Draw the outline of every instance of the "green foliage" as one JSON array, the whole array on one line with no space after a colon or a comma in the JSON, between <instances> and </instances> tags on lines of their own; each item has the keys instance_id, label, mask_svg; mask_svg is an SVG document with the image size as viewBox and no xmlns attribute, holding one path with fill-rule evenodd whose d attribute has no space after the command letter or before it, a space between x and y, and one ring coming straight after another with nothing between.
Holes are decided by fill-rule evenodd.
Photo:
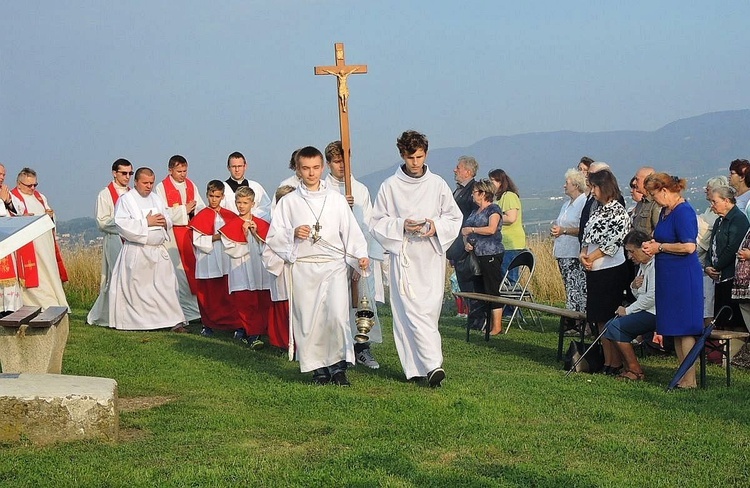
<instances>
[{"instance_id":1,"label":"green foliage","mask_svg":"<svg viewBox=\"0 0 750 488\"><path fill-rule=\"evenodd\" d=\"M467 344L460 320L446 317L441 322L447 379L443 388L433 390L404 380L390 331L390 318L383 314L385 342L372 348L383 367L375 372L358 367L349 372L352 388L315 387L282 352L270 348L253 352L219 332L214 338L159 332L129 333L83 325L85 311L75 310L63 373L116 378L122 403L133 397L169 397L170 402L150 409L121 411L121 440L115 444L83 442L41 448L25 445L0 447L0 486L498 486L521 487L672 486L746 486L750 432L746 404L750 374L734 369L732 389L723 387L723 369L709 367L709 389L668 393L663 390L677 365L675 358L647 358L643 362L648 380L640 383L623 383L604 376L579 374L566 378L555 358L556 343L555 320L545 319L545 332L512 329L508 334L492 338L488 344L475 331Z\"/></svg>"}]
</instances>

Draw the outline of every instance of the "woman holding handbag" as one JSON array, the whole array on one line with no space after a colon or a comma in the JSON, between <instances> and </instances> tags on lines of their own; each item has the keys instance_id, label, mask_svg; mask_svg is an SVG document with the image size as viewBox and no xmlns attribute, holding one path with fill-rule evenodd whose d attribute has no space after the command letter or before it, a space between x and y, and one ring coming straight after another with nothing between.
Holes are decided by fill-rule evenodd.
<instances>
[{"instance_id":1,"label":"woman holding handbag","mask_svg":"<svg viewBox=\"0 0 750 488\"><path fill-rule=\"evenodd\" d=\"M484 179L475 183L472 196L478 207L467 219L465 225L461 231L464 241L466 250L475 255L480 269L485 292L490 295L499 296L500 286L503 278L502 267L504 249L501 228L502 211L498 205L493 203L495 187L490 180ZM490 335L498 335L502 330L502 304L491 304L492 316Z\"/></svg>"}]
</instances>

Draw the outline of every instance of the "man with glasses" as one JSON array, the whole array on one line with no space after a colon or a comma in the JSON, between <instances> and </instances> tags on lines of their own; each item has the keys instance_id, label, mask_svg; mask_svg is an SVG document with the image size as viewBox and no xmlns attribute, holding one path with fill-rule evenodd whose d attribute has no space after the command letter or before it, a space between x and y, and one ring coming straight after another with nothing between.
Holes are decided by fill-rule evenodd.
<instances>
[{"instance_id":1,"label":"man with glasses","mask_svg":"<svg viewBox=\"0 0 750 488\"><path fill-rule=\"evenodd\" d=\"M16 252L18 275L19 280L22 286L22 297L24 305L37 306L45 308L51 306L67 306L67 302L62 285L67 279L67 275L57 243L54 236L53 232L47 232L21 248ZM37 174L32 168L23 168L19 173L17 179L17 185L11 192L14 206L18 215L42 215L46 213L54 220L54 212L50 207L45 196L37 191Z\"/></svg>"},{"instance_id":2,"label":"man with glasses","mask_svg":"<svg viewBox=\"0 0 750 488\"><path fill-rule=\"evenodd\" d=\"M102 261L100 281L100 292L95 302L87 316L87 324L109 327L109 303L108 298L112 271L122 246L122 240L119 235L114 219L115 206L120 196L130 190L129 184L133 173L133 166L127 159L119 158L112 165L112 173L113 179L98 195L96 206L96 220L98 228L104 235L102 243Z\"/></svg>"}]
</instances>

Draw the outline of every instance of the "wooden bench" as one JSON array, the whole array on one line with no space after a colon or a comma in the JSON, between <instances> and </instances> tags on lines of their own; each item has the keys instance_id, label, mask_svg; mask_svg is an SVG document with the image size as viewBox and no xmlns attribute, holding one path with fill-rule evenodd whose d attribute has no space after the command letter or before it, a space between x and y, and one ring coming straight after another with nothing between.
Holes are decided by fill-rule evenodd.
<instances>
[{"instance_id":1,"label":"wooden bench","mask_svg":"<svg viewBox=\"0 0 750 488\"><path fill-rule=\"evenodd\" d=\"M586 313L556 307L549 305L503 297L471 292L454 292L453 294L460 297L487 303L496 303L528 309L560 317L560 321L558 335L558 348L557 357L558 361L562 359L562 352L565 330L572 329L570 325L580 321L586 321ZM485 328L485 340L489 342L489 325L491 322L491 310L488 310L487 317L488 324ZM467 333L466 340L469 341L469 331L467 328ZM582 329L581 334L585 332Z\"/></svg>"},{"instance_id":2,"label":"wooden bench","mask_svg":"<svg viewBox=\"0 0 750 488\"><path fill-rule=\"evenodd\" d=\"M740 340L746 340L750 337L750 333L746 332L739 332L714 329L707 340L720 342L718 347L711 344L707 341L702 350L700 356L700 384L701 388L706 388L706 360L707 350L717 351L721 352L726 371L726 384L728 388L731 383L731 340L735 339Z\"/></svg>"}]
</instances>

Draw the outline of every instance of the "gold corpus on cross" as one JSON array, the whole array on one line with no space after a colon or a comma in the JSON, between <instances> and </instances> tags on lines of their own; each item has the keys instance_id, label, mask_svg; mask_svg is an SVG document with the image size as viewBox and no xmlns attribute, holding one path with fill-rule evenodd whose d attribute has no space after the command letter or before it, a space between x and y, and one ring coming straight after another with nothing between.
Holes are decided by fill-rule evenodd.
<instances>
[{"instance_id":1,"label":"gold corpus on cross","mask_svg":"<svg viewBox=\"0 0 750 488\"><path fill-rule=\"evenodd\" d=\"M345 60L343 43L335 43L335 66L316 66L314 69L315 75L331 75L336 76L337 80L338 103L339 115L340 137L342 144L344 164L344 176L345 192L347 196L352 196L351 185L350 142L348 110L348 105L349 91L347 81L350 74L363 74L367 73L367 65L346 65Z\"/></svg>"}]
</instances>

